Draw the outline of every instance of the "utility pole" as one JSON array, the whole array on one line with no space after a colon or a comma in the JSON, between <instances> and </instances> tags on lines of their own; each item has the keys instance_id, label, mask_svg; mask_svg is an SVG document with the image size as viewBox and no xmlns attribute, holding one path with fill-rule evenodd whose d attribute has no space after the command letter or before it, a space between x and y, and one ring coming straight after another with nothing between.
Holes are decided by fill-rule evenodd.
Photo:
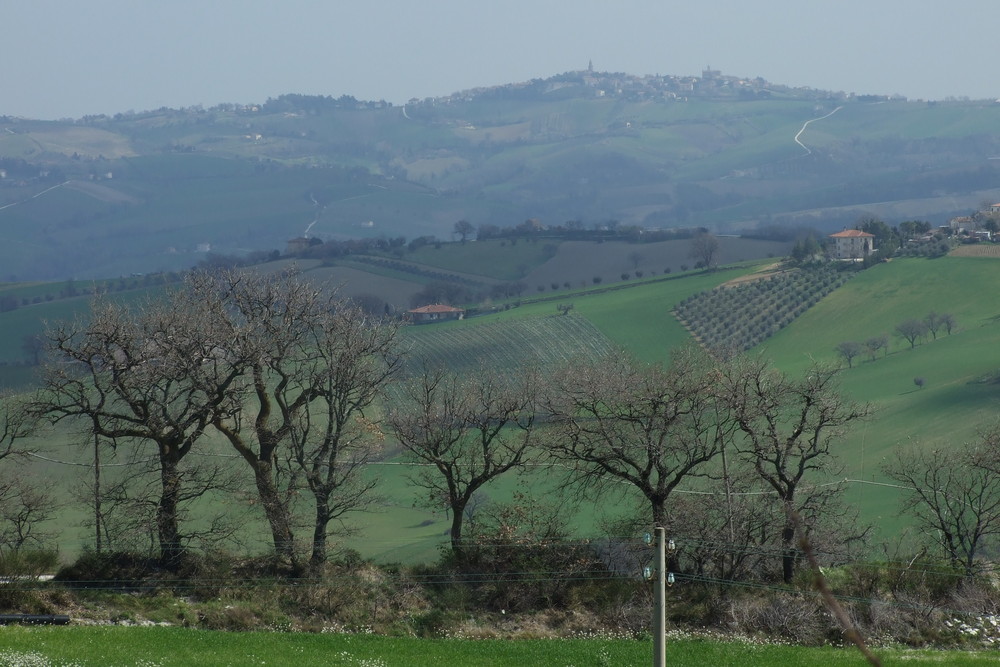
<instances>
[{"instance_id":1,"label":"utility pole","mask_svg":"<svg viewBox=\"0 0 1000 667\"><path fill-rule=\"evenodd\" d=\"M666 593L666 562L665 553L666 549L665 530L661 525L654 528L657 555L656 578L656 584L653 619L653 634L654 648L653 663L654 667L665 667Z\"/></svg>"},{"instance_id":2,"label":"utility pole","mask_svg":"<svg viewBox=\"0 0 1000 667\"><path fill-rule=\"evenodd\" d=\"M652 624L653 644L653 667L665 667L666 599L666 587L674 583L674 574L666 570L666 551L674 552L675 547L674 540L665 540L665 529L661 527L654 527L654 534L645 533L644 540L647 545L655 545L656 551L656 566L647 566L644 570L644 577L648 580L655 580L655 587Z\"/></svg>"}]
</instances>

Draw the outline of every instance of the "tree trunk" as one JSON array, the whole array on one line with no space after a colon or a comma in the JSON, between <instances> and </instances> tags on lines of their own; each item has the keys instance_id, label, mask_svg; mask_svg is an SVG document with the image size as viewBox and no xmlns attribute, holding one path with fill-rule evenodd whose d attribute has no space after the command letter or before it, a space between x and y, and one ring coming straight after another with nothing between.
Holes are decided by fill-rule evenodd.
<instances>
[{"instance_id":1,"label":"tree trunk","mask_svg":"<svg viewBox=\"0 0 1000 667\"><path fill-rule=\"evenodd\" d=\"M782 531L782 574L784 583L791 583L794 575L794 566L796 558L796 550L794 541L795 535L795 528L794 524L787 521Z\"/></svg>"},{"instance_id":2,"label":"tree trunk","mask_svg":"<svg viewBox=\"0 0 1000 667\"><path fill-rule=\"evenodd\" d=\"M284 562L297 572L300 568L294 548L291 518L287 504L282 498L274 478L274 462L279 440L275 434L262 426L266 421L266 410L262 409L257 421L256 431L258 442L258 451L254 452L244 441L240 433L230 428L220 420L213 421L213 426L228 439L230 443L249 465L253 471L258 495L271 531L275 556Z\"/></svg>"},{"instance_id":3,"label":"tree trunk","mask_svg":"<svg viewBox=\"0 0 1000 667\"><path fill-rule=\"evenodd\" d=\"M95 532L95 549L97 554L101 554L103 546L102 541L102 531L104 527L104 519L102 509L101 486L101 463L99 445L99 437L95 427L94 438L94 455L93 459L94 473L93 487Z\"/></svg>"},{"instance_id":4,"label":"tree trunk","mask_svg":"<svg viewBox=\"0 0 1000 667\"><path fill-rule=\"evenodd\" d=\"M649 498L651 505L653 524L652 528L659 527L663 527L669 531L669 522L667 514L666 501L665 499L655 497L653 498Z\"/></svg>"},{"instance_id":5,"label":"tree trunk","mask_svg":"<svg viewBox=\"0 0 1000 667\"><path fill-rule=\"evenodd\" d=\"M452 519L450 531L450 540L453 553L460 562L464 558L465 552L462 540L462 534L464 515L465 509L467 505L467 501L457 501L452 504Z\"/></svg>"},{"instance_id":6,"label":"tree trunk","mask_svg":"<svg viewBox=\"0 0 1000 667\"><path fill-rule=\"evenodd\" d=\"M160 549L160 560L162 567L174 572L179 568L183 554L178 524L178 506L181 487L181 480L178 468L179 458L176 448L161 443L160 451L161 493L157 508L156 519Z\"/></svg>"},{"instance_id":7,"label":"tree trunk","mask_svg":"<svg viewBox=\"0 0 1000 667\"><path fill-rule=\"evenodd\" d=\"M330 521L329 500L329 494L319 491L313 491L316 504L313 540L310 562L310 567L315 570L321 567L327 561L327 527Z\"/></svg>"},{"instance_id":8,"label":"tree trunk","mask_svg":"<svg viewBox=\"0 0 1000 667\"><path fill-rule=\"evenodd\" d=\"M256 486L271 532L275 555L294 570L298 571L299 565L295 552L291 519L287 505L282 499L273 477L273 467L270 461L257 459L253 466Z\"/></svg>"}]
</instances>

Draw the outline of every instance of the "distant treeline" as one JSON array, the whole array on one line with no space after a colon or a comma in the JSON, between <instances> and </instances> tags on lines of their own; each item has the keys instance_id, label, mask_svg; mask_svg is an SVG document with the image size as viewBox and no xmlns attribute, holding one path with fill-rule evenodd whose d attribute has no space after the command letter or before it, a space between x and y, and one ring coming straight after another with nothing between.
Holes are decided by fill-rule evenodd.
<instances>
[{"instance_id":1,"label":"distant treeline","mask_svg":"<svg viewBox=\"0 0 1000 667\"><path fill-rule=\"evenodd\" d=\"M481 224L476 229L476 238L480 240L521 238L536 240L543 239L558 240L621 241L633 243L648 243L689 239L708 230L700 227L659 230L644 229L640 227L619 225L616 221L599 223L587 229L580 221L571 221L555 226L544 226L532 218L515 226L503 227L491 224ZM429 245L440 246L448 241L442 240L433 235L424 235L408 240L404 237L337 240L322 241L316 238L304 239L290 245L284 256L317 259L328 259L363 254L389 254L402 257L406 250L413 251ZM273 253L256 253L247 259L225 258L229 266L266 261L276 258ZM214 256L212 262L217 262L222 258Z\"/></svg>"}]
</instances>

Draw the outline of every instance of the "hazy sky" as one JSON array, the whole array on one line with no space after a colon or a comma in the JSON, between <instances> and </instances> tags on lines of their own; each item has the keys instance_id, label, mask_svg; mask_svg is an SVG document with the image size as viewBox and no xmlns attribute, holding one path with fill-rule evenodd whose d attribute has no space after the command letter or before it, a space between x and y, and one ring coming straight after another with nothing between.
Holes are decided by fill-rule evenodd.
<instances>
[{"instance_id":1,"label":"hazy sky","mask_svg":"<svg viewBox=\"0 0 1000 667\"><path fill-rule=\"evenodd\" d=\"M1000 2L993 0L669 0L309 0L6 0L0 3L0 115L55 118L201 104L260 102L283 93L319 94L403 102L411 98L443 95L472 87L522 81L585 68L591 59L596 70L646 74L699 74L706 65L735 76L762 77L776 83L861 93L898 93L913 98L1000 98Z\"/></svg>"}]
</instances>

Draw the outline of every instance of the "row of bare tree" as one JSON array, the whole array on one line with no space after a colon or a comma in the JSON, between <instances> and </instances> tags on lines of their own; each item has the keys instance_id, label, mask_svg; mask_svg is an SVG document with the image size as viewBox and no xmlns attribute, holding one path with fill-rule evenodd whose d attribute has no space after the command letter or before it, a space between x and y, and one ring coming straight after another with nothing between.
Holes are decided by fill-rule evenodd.
<instances>
[{"instance_id":1,"label":"row of bare tree","mask_svg":"<svg viewBox=\"0 0 1000 667\"><path fill-rule=\"evenodd\" d=\"M293 276L228 272L195 274L163 299L134 306L98 301L89 319L52 326L44 388L27 403L28 412L10 409L0 432L0 458L16 452L33 419L72 423L93 446L94 474L89 486L96 546L113 539L110 517L120 490L102 478L101 452L129 453L132 461L147 458L158 481L155 503L156 546L163 567L179 568L190 543L199 536L185 519L188 504L231 485L231 467L191 459L211 431L230 445L254 479L252 502L266 517L276 561L294 573L325 564L330 536L346 513L366 509L378 501L375 476L365 473L367 465L382 455L387 434L414 465L411 478L430 506L449 511L451 547L460 559L464 550L463 525L483 488L495 478L529 466L548 466L565 487L591 498L622 491L644 499L651 523L675 529L696 513L699 504L678 490L705 492L705 508L721 497L719 531L761 543L775 534L781 550L781 577L791 581L799 554L798 539L835 513L847 513L839 502L835 444L852 422L869 416L871 407L848 400L837 388L837 369L815 366L798 379L784 375L758 356L713 357L695 346L675 350L668 366L642 364L622 354L596 359L580 359L556 369L481 369L461 375L406 359L398 322L370 317L326 289ZM781 507L769 527L753 524L752 487ZM295 540L304 499L308 500L312 536L309 540ZM225 507L207 532L224 536ZM898 479L916 479L916 469L897 467Z\"/></svg>"},{"instance_id":2,"label":"row of bare tree","mask_svg":"<svg viewBox=\"0 0 1000 667\"><path fill-rule=\"evenodd\" d=\"M155 516L160 558L165 567L177 568L191 535L181 532L182 505L225 485L229 478L224 465L186 464L209 429L221 434L250 469L278 560L296 570L302 569L301 556L294 547L292 498L308 488L315 516L309 561L315 565L326 561L328 525L348 510L362 508L371 484L355 472L376 453L364 413L399 366L400 357L396 349L398 323L372 319L325 289L294 277L227 272L192 274L184 286L161 300L134 307L107 301L97 303L89 320L60 324L48 331L53 353L44 368L45 386L35 410L55 421L73 421L93 437L113 447L138 447L155 456L160 486ZM99 478L95 478L95 539L100 543L104 525Z\"/></svg>"}]
</instances>

